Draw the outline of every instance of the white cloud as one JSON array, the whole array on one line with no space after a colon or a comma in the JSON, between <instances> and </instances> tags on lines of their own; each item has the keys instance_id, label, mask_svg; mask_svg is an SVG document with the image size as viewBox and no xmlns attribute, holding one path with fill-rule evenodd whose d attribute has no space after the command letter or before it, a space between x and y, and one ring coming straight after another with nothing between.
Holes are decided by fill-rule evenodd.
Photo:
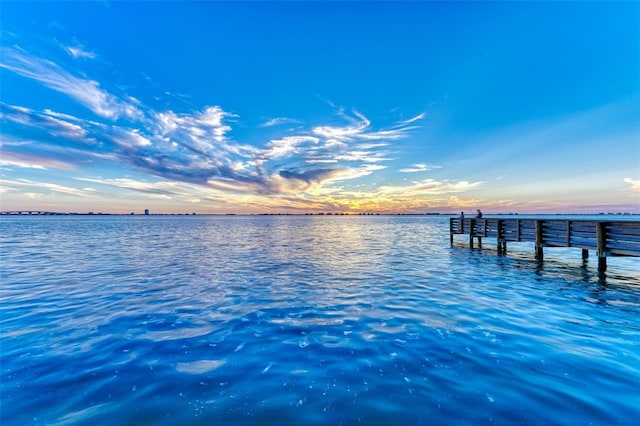
<instances>
[{"instance_id":1,"label":"white cloud","mask_svg":"<svg viewBox=\"0 0 640 426\"><path fill-rule=\"evenodd\" d=\"M426 114L424 113L423 113L416 115L416 116L406 120L400 122L400 124L407 124L412 123L416 121L420 120L424 118Z\"/></svg>"},{"instance_id":2,"label":"white cloud","mask_svg":"<svg viewBox=\"0 0 640 426\"><path fill-rule=\"evenodd\" d=\"M4 149L0 158L0 166L11 166L23 168L28 168L44 170L54 169L55 170L71 170L75 168L73 164L51 158L29 154L12 152Z\"/></svg>"},{"instance_id":3,"label":"white cloud","mask_svg":"<svg viewBox=\"0 0 640 426\"><path fill-rule=\"evenodd\" d=\"M168 111L152 114L156 121L152 124L160 137L170 137L174 139L179 143L185 143L196 148L202 152L208 152L214 149L214 145L211 140L221 143L226 141L225 134L231 130L230 126L224 123L225 117L235 117L235 115L225 111L220 106L211 106L193 114L178 114L172 111Z\"/></svg>"},{"instance_id":4,"label":"white cloud","mask_svg":"<svg viewBox=\"0 0 640 426\"><path fill-rule=\"evenodd\" d=\"M338 159L320 159L308 158L304 161L308 164L333 164L338 163Z\"/></svg>"},{"instance_id":5,"label":"white cloud","mask_svg":"<svg viewBox=\"0 0 640 426\"><path fill-rule=\"evenodd\" d=\"M4 68L24 77L35 80L56 91L66 94L102 117L113 119L117 119L121 117L138 118L142 117L142 112L133 104L122 100L102 89L98 82L77 77L66 71L57 64L49 60L27 55L24 51L5 47L0 47L4 62L0 62L0 67Z\"/></svg>"},{"instance_id":6,"label":"white cloud","mask_svg":"<svg viewBox=\"0 0 640 426\"><path fill-rule=\"evenodd\" d=\"M11 155L4 155L7 153L3 153L3 155L0 159L0 166L4 167L9 166L13 166L23 168L28 168L44 170L48 168L42 165L36 162L28 161L24 161L21 159Z\"/></svg>"},{"instance_id":7,"label":"white cloud","mask_svg":"<svg viewBox=\"0 0 640 426\"><path fill-rule=\"evenodd\" d=\"M140 134L140 129L134 129L132 130L124 130L113 136L112 140L122 147L146 147L151 145L152 143L150 139Z\"/></svg>"},{"instance_id":8,"label":"white cloud","mask_svg":"<svg viewBox=\"0 0 640 426\"><path fill-rule=\"evenodd\" d=\"M273 159L285 157L295 154L299 152L298 147L304 143L309 142L313 144L317 144L319 140L318 138L311 136L286 136L284 138L270 141L266 149L263 154L263 158L269 159Z\"/></svg>"},{"instance_id":9,"label":"white cloud","mask_svg":"<svg viewBox=\"0 0 640 426\"><path fill-rule=\"evenodd\" d=\"M439 194L445 194L465 192L475 188L483 184L485 182L474 182L460 181L452 182L447 180L439 181L432 179L427 179L427 180L412 182L411 186L398 186L392 185L380 187L378 191L381 194L396 194L405 197L414 197L429 196Z\"/></svg>"},{"instance_id":10,"label":"white cloud","mask_svg":"<svg viewBox=\"0 0 640 426\"><path fill-rule=\"evenodd\" d=\"M32 199L40 199L44 197L44 194L40 193L29 192L25 192L24 194L27 198Z\"/></svg>"},{"instance_id":11,"label":"white cloud","mask_svg":"<svg viewBox=\"0 0 640 426\"><path fill-rule=\"evenodd\" d=\"M64 46L65 51L75 59L83 58L90 59L95 59L96 56L95 53L84 50L84 48L80 46Z\"/></svg>"},{"instance_id":12,"label":"white cloud","mask_svg":"<svg viewBox=\"0 0 640 426\"><path fill-rule=\"evenodd\" d=\"M261 125L260 127L271 127L286 124L296 124L300 123L300 121L296 119L284 117L276 117L278 118L274 118L270 119Z\"/></svg>"},{"instance_id":13,"label":"white cloud","mask_svg":"<svg viewBox=\"0 0 640 426\"><path fill-rule=\"evenodd\" d=\"M371 124L370 120L360 113L355 111L353 116L349 116L342 112L338 114L349 121L351 125L343 126L317 126L312 129L312 133L326 139L327 146L338 146L355 141L388 141L400 139L406 137L409 131L416 128L412 126L406 126L407 122L402 122L398 123L390 129L382 130L371 130Z\"/></svg>"},{"instance_id":14,"label":"white cloud","mask_svg":"<svg viewBox=\"0 0 640 426\"><path fill-rule=\"evenodd\" d=\"M51 136L75 140L81 140L88 141L87 130L80 125L81 121L71 116L64 114L58 114L46 109L43 113L14 106L7 106L9 111L6 115L7 118L15 122L24 124L41 129L46 129ZM19 114L14 112L19 110Z\"/></svg>"},{"instance_id":15,"label":"white cloud","mask_svg":"<svg viewBox=\"0 0 640 426\"><path fill-rule=\"evenodd\" d=\"M156 181L137 180L128 178L84 178L78 177L76 180L134 192L142 194L146 197L159 199L172 200L178 200L191 203L196 203L204 201L217 201L226 196L211 186L204 185L196 186L179 182L166 180Z\"/></svg>"},{"instance_id":16,"label":"white cloud","mask_svg":"<svg viewBox=\"0 0 640 426\"><path fill-rule=\"evenodd\" d=\"M417 163L419 164L415 164L410 167L401 169L398 171L405 173L411 173L416 172L429 171L434 169L441 168L441 166L427 165L429 164L421 163Z\"/></svg>"},{"instance_id":17,"label":"white cloud","mask_svg":"<svg viewBox=\"0 0 640 426\"><path fill-rule=\"evenodd\" d=\"M36 182L25 179L18 179L16 180L3 180L3 185L5 185L9 188L16 189L31 188L35 188L43 190L47 190L65 194L83 197L89 197L93 195L89 191L57 184L45 182Z\"/></svg>"},{"instance_id":18,"label":"white cloud","mask_svg":"<svg viewBox=\"0 0 640 426\"><path fill-rule=\"evenodd\" d=\"M166 194L144 194L144 196L152 199L171 200L172 198L172 197Z\"/></svg>"},{"instance_id":19,"label":"white cloud","mask_svg":"<svg viewBox=\"0 0 640 426\"><path fill-rule=\"evenodd\" d=\"M629 184L631 185L631 189L635 191L640 191L640 179L626 178L625 177L624 182Z\"/></svg>"},{"instance_id":20,"label":"white cloud","mask_svg":"<svg viewBox=\"0 0 640 426\"><path fill-rule=\"evenodd\" d=\"M378 153L373 153L369 151L362 151L352 150L336 156L334 158L341 161L361 161L367 163L373 163L383 161L388 161L389 159L382 156L384 154Z\"/></svg>"}]
</instances>

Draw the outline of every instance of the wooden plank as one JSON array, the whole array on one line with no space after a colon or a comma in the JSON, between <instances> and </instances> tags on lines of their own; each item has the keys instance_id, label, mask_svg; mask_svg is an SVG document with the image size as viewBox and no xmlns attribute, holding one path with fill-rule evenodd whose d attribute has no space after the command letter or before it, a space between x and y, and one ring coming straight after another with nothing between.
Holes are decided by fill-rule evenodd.
<instances>
[{"instance_id":1,"label":"wooden plank","mask_svg":"<svg viewBox=\"0 0 640 426\"><path fill-rule=\"evenodd\" d=\"M543 241L544 241L544 244L553 244L557 246L561 246L566 247L566 241L562 238L547 238L545 237Z\"/></svg>"},{"instance_id":2,"label":"wooden plank","mask_svg":"<svg viewBox=\"0 0 640 426\"><path fill-rule=\"evenodd\" d=\"M627 241L631 242L640 243L640 238L639 238L635 236L623 234L611 234L607 232L606 236L608 240L614 240Z\"/></svg>"},{"instance_id":3,"label":"wooden plank","mask_svg":"<svg viewBox=\"0 0 640 426\"><path fill-rule=\"evenodd\" d=\"M632 238L640 238L640 228L635 229L633 228L626 227L622 228L620 228L616 226L607 226L607 234L612 235L627 235Z\"/></svg>"},{"instance_id":4,"label":"wooden plank","mask_svg":"<svg viewBox=\"0 0 640 426\"><path fill-rule=\"evenodd\" d=\"M612 249L612 248L629 250L633 251L637 251L640 255L640 243L623 242L619 241L613 241L607 240L607 249Z\"/></svg>"},{"instance_id":5,"label":"wooden plank","mask_svg":"<svg viewBox=\"0 0 640 426\"><path fill-rule=\"evenodd\" d=\"M566 247L566 243L563 241L558 242L550 241L545 241L544 246L547 247Z\"/></svg>"},{"instance_id":6,"label":"wooden plank","mask_svg":"<svg viewBox=\"0 0 640 426\"><path fill-rule=\"evenodd\" d=\"M586 245L573 245L570 247L586 250L590 250L595 251L597 250L597 246L595 245L588 245L584 244Z\"/></svg>"},{"instance_id":7,"label":"wooden plank","mask_svg":"<svg viewBox=\"0 0 640 426\"><path fill-rule=\"evenodd\" d=\"M623 256L637 257L640 255L638 251L636 250L631 250L619 249L615 248L617 249L610 249L608 253L608 254L612 255Z\"/></svg>"},{"instance_id":8,"label":"wooden plank","mask_svg":"<svg viewBox=\"0 0 640 426\"><path fill-rule=\"evenodd\" d=\"M576 238L572 237L571 240L571 244L572 246L576 244L590 244L596 246L597 242L595 238Z\"/></svg>"},{"instance_id":9,"label":"wooden plank","mask_svg":"<svg viewBox=\"0 0 640 426\"><path fill-rule=\"evenodd\" d=\"M574 222L573 222L571 226L572 232L595 232L595 225L596 224L587 226L583 224L578 224Z\"/></svg>"},{"instance_id":10,"label":"wooden plank","mask_svg":"<svg viewBox=\"0 0 640 426\"><path fill-rule=\"evenodd\" d=\"M594 238L596 237L596 233L594 229L594 232L578 232L572 231L571 234L572 238Z\"/></svg>"},{"instance_id":11,"label":"wooden plank","mask_svg":"<svg viewBox=\"0 0 640 426\"><path fill-rule=\"evenodd\" d=\"M546 231L555 232L560 231L565 232L567 228L567 227L566 223L549 223L545 222L544 224L543 222L543 227Z\"/></svg>"}]
</instances>

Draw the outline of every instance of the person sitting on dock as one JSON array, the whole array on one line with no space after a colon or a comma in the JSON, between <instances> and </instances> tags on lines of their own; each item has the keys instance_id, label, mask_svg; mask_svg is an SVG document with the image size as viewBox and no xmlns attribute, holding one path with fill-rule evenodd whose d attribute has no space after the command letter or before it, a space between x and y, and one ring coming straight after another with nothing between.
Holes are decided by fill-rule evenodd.
<instances>
[{"instance_id":1,"label":"person sitting on dock","mask_svg":"<svg viewBox=\"0 0 640 426\"><path fill-rule=\"evenodd\" d=\"M482 213L480 209L477 209L476 219L477 218L482 218L483 214L482 216Z\"/></svg>"},{"instance_id":2,"label":"person sitting on dock","mask_svg":"<svg viewBox=\"0 0 640 426\"><path fill-rule=\"evenodd\" d=\"M464 212L461 212L459 217L460 219L464 219Z\"/></svg>"}]
</instances>

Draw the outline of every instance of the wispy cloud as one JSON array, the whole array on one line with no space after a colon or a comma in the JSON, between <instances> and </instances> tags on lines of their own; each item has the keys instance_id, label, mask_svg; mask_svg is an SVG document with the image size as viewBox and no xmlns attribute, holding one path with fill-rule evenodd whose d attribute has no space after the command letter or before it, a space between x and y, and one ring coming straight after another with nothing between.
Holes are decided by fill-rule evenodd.
<instances>
[{"instance_id":1,"label":"wispy cloud","mask_svg":"<svg viewBox=\"0 0 640 426\"><path fill-rule=\"evenodd\" d=\"M426 115L425 113L421 113L411 118L400 122L400 124L406 125L420 120L424 119Z\"/></svg>"},{"instance_id":2,"label":"wispy cloud","mask_svg":"<svg viewBox=\"0 0 640 426\"><path fill-rule=\"evenodd\" d=\"M75 59L95 59L97 55L93 52L86 50L85 47L78 43L72 45L68 45L60 44L64 51L66 51L69 55Z\"/></svg>"},{"instance_id":3,"label":"wispy cloud","mask_svg":"<svg viewBox=\"0 0 640 426\"><path fill-rule=\"evenodd\" d=\"M417 181L408 186L398 186L392 185L379 187L378 193L383 194L397 194L403 197L414 197L429 196L439 194L447 194L465 192L477 187L483 184L483 182L453 181L446 180L442 181L438 181L433 179L425 179L427 180Z\"/></svg>"},{"instance_id":4,"label":"wispy cloud","mask_svg":"<svg viewBox=\"0 0 640 426\"><path fill-rule=\"evenodd\" d=\"M277 117L268 120L259 127L270 127L282 125L287 124L301 124L301 121L293 118L283 117Z\"/></svg>"},{"instance_id":5,"label":"wispy cloud","mask_svg":"<svg viewBox=\"0 0 640 426\"><path fill-rule=\"evenodd\" d=\"M361 113L354 111L352 116L340 111L340 115L349 121L349 125L343 126L317 126L312 129L313 133L330 141L335 141L344 143L356 140L393 140L401 138L405 136L408 129L404 127L388 130L380 130L376 131L371 129L371 122Z\"/></svg>"},{"instance_id":6,"label":"wispy cloud","mask_svg":"<svg viewBox=\"0 0 640 426\"><path fill-rule=\"evenodd\" d=\"M31 190L51 191L81 197L90 197L93 195L93 191L85 189L80 189L62 185L46 182L38 182L25 179L18 179L16 180L3 180L3 186L10 190L18 189L23 190L27 188Z\"/></svg>"},{"instance_id":7,"label":"wispy cloud","mask_svg":"<svg viewBox=\"0 0 640 426\"><path fill-rule=\"evenodd\" d=\"M4 148L0 157L0 166L4 167L9 166L24 168L29 168L45 170L72 170L76 168L74 164L50 158L47 156L32 155L21 153L12 152Z\"/></svg>"},{"instance_id":8,"label":"wispy cloud","mask_svg":"<svg viewBox=\"0 0 640 426\"><path fill-rule=\"evenodd\" d=\"M460 200L459 194L467 193L483 184L482 182L453 181L446 180L440 181L431 179L413 182L407 185L386 185L368 190L361 189L357 190L336 186L327 185L314 188L313 192L314 198L318 203L336 210L356 210L397 211L400 205L404 211L412 211L421 212L430 207L449 208L448 200L456 199L463 203L470 200ZM355 169L353 177L357 176Z\"/></svg>"},{"instance_id":9,"label":"wispy cloud","mask_svg":"<svg viewBox=\"0 0 640 426\"><path fill-rule=\"evenodd\" d=\"M126 178L105 179L95 178L75 178L80 181L134 191L140 193L161 198L170 199L174 196L183 196L192 197L191 192L187 191L184 186L176 182L164 181L157 182L143 181Z\"/></svg>"},{"instance_id":10,"label":"wispy cloud","mask_svg":"<svg viewBox=\"0 0 640 426\"><path fill-rule=\"evenodd\" d=\"M288 157L294 154L298 154L302 145L307 143L316 144L319 142L319 138L311 136L287 136L281 139L272 140L268 143L267 148L262 154L263 158L269 159L273 159L285 157Z\"/></svg>"},{"instance_id":11,"label":"wispy cloud","mask_svg":"<svg viewBox=\"0 0 640 426\"><path fill-rule=\"evenodd\" d=\"M18 48L0 47L0 51L4 62L0 62L0 66L22 76L39 82L53 90L63 93L74 99L95 113L105 118L114 119L125 117L136 119L141 117L142 113L135 104L121 99L101 89L98 82L78 77L63 69L57 63L30 55Z\"/></svg>"},{"instance_id":12,"label":"wispy cloud","mask_svg":"<svg viewBox=\"0 0 640 426\"><path fill-rule=\"evenodd\" d=\"M635 191L640 191L640 179L626 178L624 180L625 183L631 185L631 189Z\"/></svg>"},{"instance_id":13,"label":"wispy cloud","mask_svg":"<svg viewBox=\"0 0 640 426\"><path fill-rule=\"evenodd\" d=\"M435 169L441 168L441 166L436 166L423 163L417 163L419 164L415 164L410 167L401 169L398 171L405 173L410 173L428 171Z\"/></svg>"}]
</instances>

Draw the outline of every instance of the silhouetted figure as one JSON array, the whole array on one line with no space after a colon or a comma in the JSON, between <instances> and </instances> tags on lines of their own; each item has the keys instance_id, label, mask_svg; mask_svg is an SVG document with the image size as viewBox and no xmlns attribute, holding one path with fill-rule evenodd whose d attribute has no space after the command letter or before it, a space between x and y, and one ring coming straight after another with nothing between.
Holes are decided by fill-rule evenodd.
<instances>
[{"instance_id":1,"label":"silhouetted figure","mask_svg":"<svg viewBox=\"0 0 640 426\"><path fill-rule=\"evenodd\" d=\"M480 209L477 209L476 219L477 218L482 218L483 215Z\"/></svg>"},{"instance_id":2,"label":"silhouetted figure","mask_svg":"<svg viewBox=\"0 0 640 426\"><path fill-rule=\"evenodd\" d=\"M460 219L464 219L464 212L461 212L460 215Z\"/></svg>"}]
</instances>

